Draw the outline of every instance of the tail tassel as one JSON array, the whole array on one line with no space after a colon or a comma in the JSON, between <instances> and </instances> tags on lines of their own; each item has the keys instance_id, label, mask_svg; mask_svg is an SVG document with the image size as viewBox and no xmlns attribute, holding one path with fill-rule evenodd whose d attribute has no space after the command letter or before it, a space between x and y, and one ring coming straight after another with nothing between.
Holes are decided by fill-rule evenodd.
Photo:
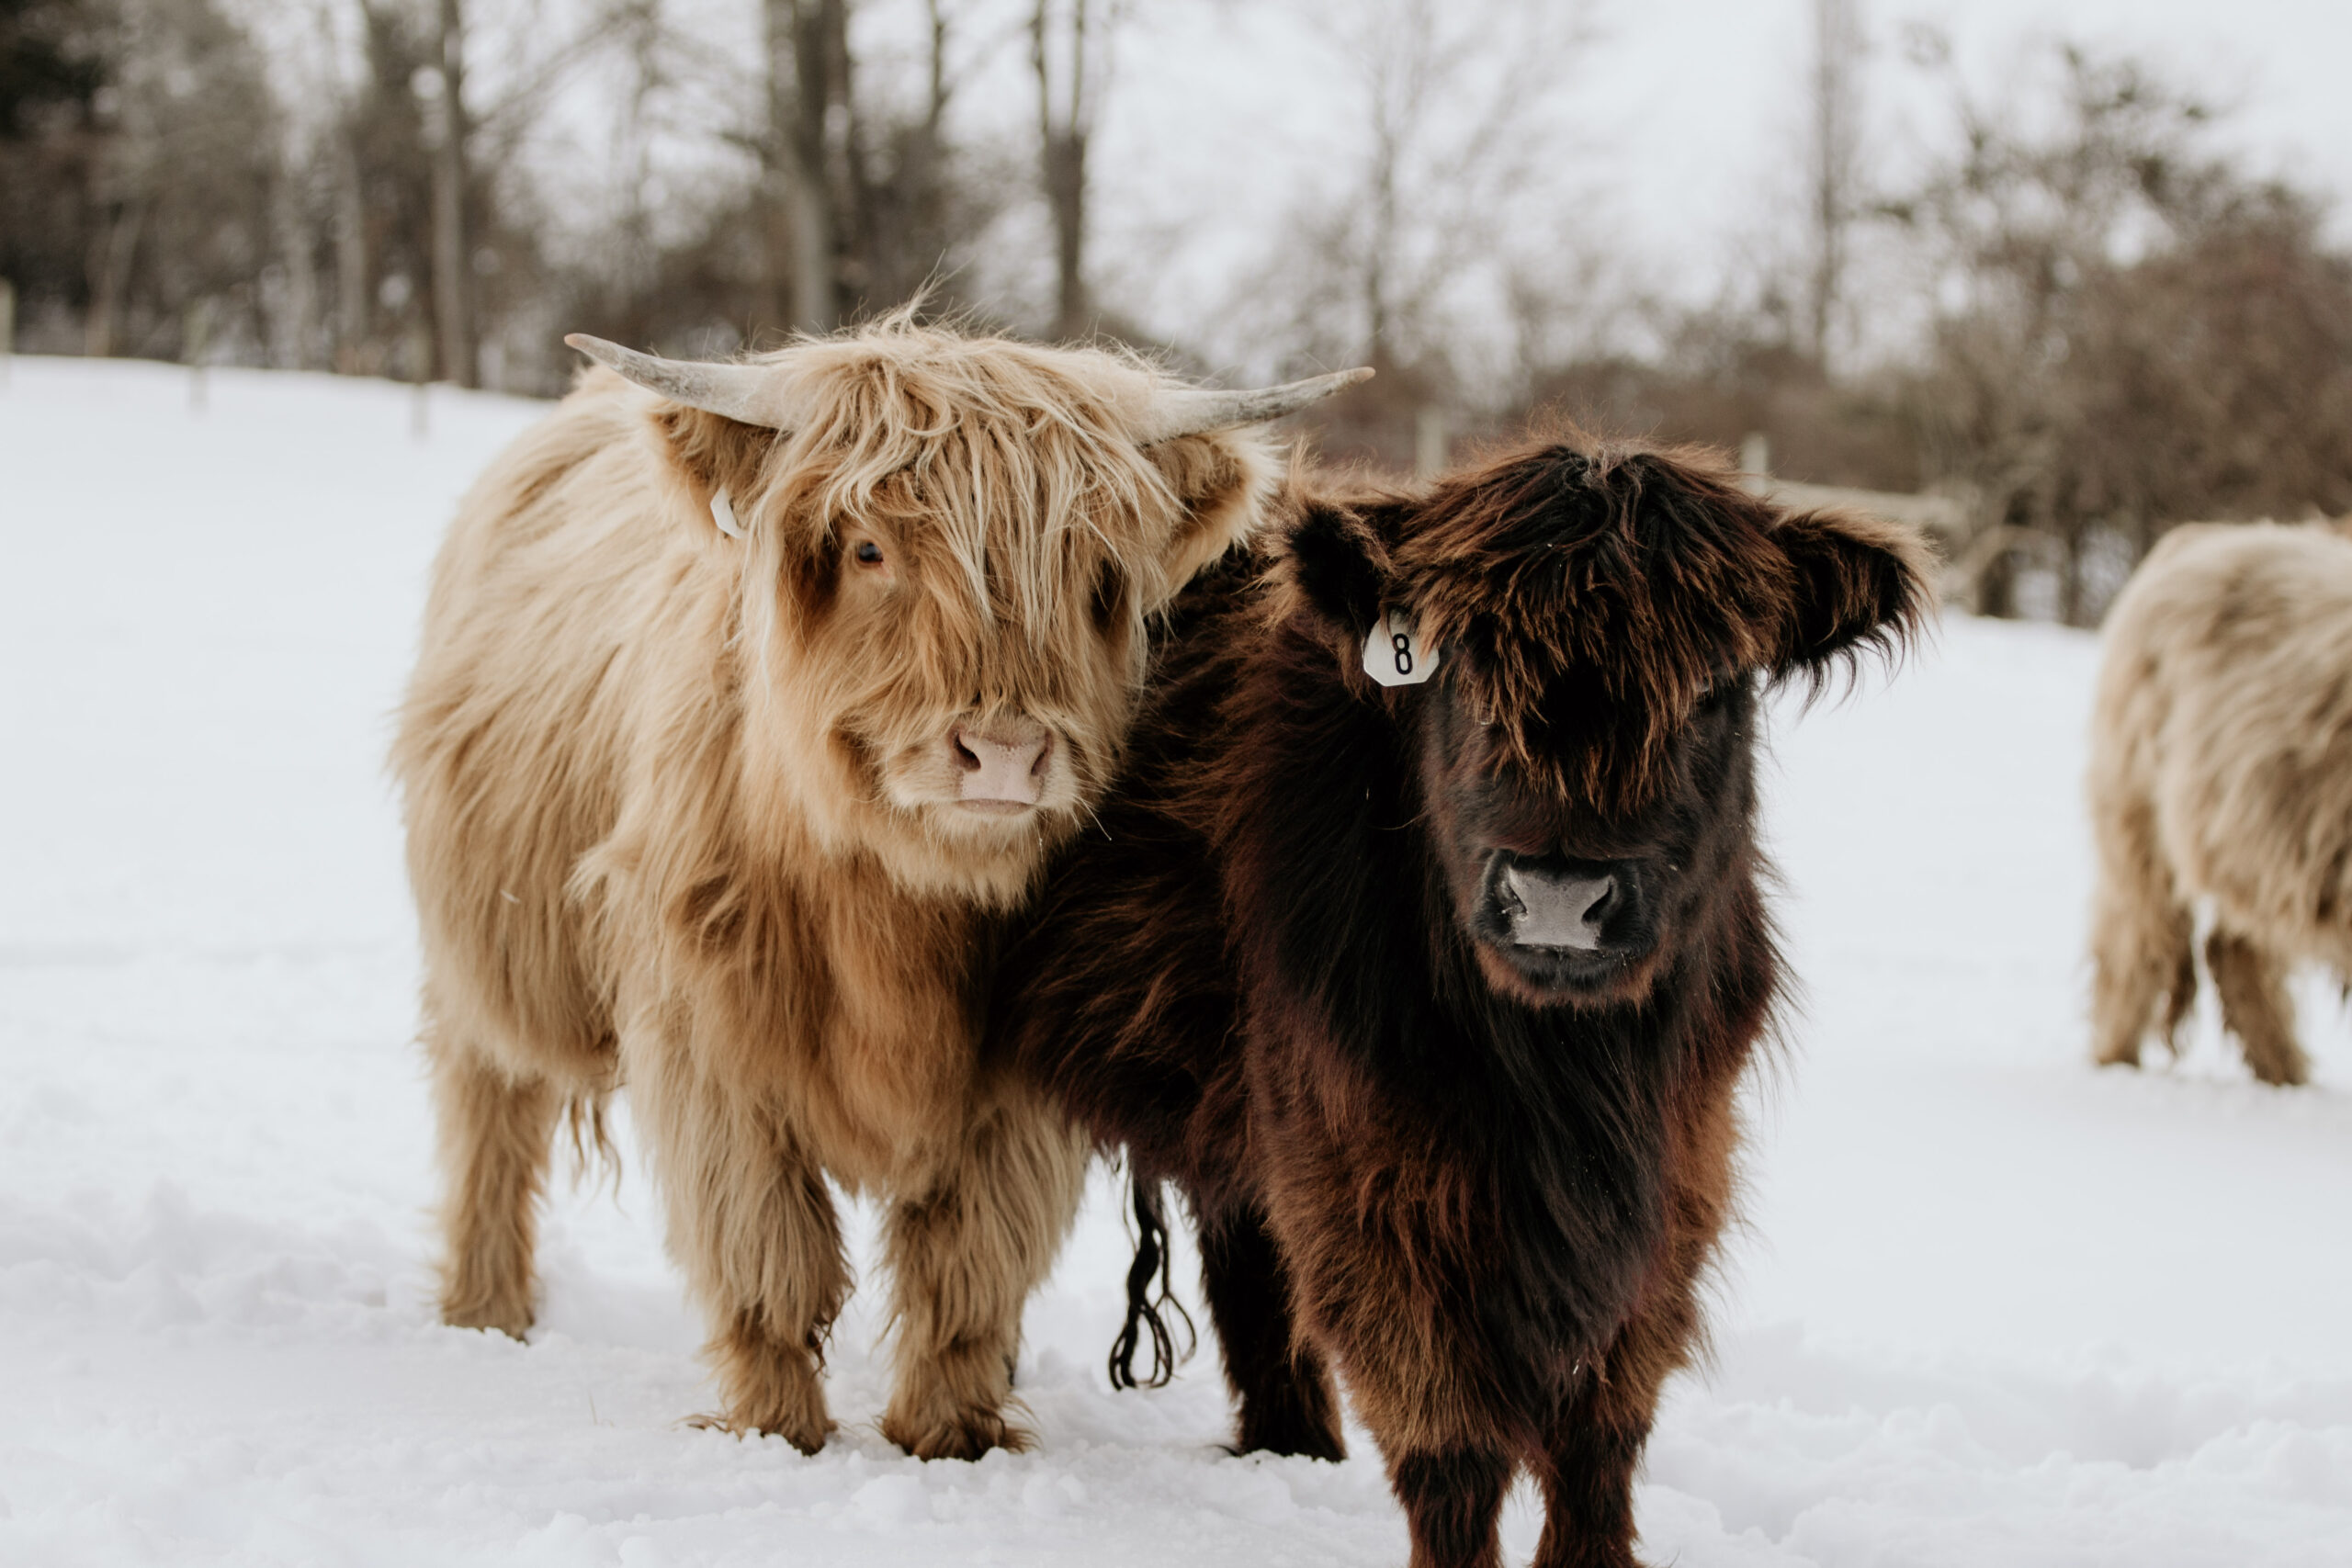
<instances>
[{"instance_id":1,"label":"tail tassel","mask_svg":"<svg viewBox=\"0 0 2352 1568\"><path fill-rule=\"evenodd\" d=\"M1172 1290L1172 1256L1163 1208L1164 1187L1160 1182L1131 1176L1130 1186L1136 1249L1126 1278L1127 1307L1125 1322L1109 1357L1109 1374L1114 1388L1162 1387L1170 1381L1178 1362L1195 1349L1198 1338L1192 1318ZM1139 1381L1134 1369L1136 1355L1148 1335L1151 1347L1151 1371ZM1182 1323L1186 1344L1180 1357L1169 1319L1170 1314Z\"/></svg>"}]
</instances>

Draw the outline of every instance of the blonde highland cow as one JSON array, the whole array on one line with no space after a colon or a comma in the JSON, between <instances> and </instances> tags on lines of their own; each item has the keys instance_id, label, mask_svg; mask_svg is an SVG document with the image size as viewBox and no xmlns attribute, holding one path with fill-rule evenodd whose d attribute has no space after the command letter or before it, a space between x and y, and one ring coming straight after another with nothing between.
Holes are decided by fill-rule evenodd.
<instances>
[{"instance_id":1,"label":"blonde highland cow","mask_svg":"<svg viewBox=\"0 0 2352 1568\"><path fill-rule=\"evenodd\" d=\"M535 1210L560 1123L599 1134L604 1099L623 1084L666 1208L668 1244L707 1321L726 1427L819 1448L831 1427L819 1376L824 1338L852 1283L826 1179L885 1199L899 1367L882 1432L917 1456L971 1456L1023 1439L1004 1417L1023 1308L1073 1216L1086 1151L1076 1134L977 1055L977 1021L998 921L1085 814L1116 765L1147 661L1149 624L1188 579L1254 529L1276 472L1269 443L1248 429L1353 379L1346 375L1253 394L1187 389L1132 358L965 337L898 321L733 365L664 362L589 339L571 340L605 366L496 462L464 502L435 569L423 645L395 747L425 961L423 1005L447 1187L444 1319L521 1336L533 1322Z\"/></svg>"},{"instance_id":2,"label":"blonde highland cow","mask_svg":"<svg viewBox=\"0 0 2352 1568\"><path fill-rule=\"evenodd\" d=\"M2109 613L2094 726L2089 793L2101 870L2093 922L2095 1056L2103 1064L2138 1065L2143 1038L2154 1031L2171 1048L2194 1003L2193 910L2210 898L2215 920L2204 952L2224 1019L2256 1077L2270 1084L2302 1084L2309 1074L2282 980L2294 963L2315 960L2352 976L2352 537L2325 525L2188 525L2165 536Z\"/></svg>"}]
</instances>

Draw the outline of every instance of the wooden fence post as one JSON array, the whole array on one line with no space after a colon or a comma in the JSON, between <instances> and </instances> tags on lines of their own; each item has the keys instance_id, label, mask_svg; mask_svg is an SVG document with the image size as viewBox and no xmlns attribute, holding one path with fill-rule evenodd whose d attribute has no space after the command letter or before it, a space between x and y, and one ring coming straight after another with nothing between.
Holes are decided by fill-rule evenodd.
<instances>
[{"instance_id":1,"label":"wooden fence post","mask_svg":"<svg viewBox=\"0 0 2352 1568\"><path fill-rule=\"evenodd\" d=\"M207 364L212 317L212 301L206 298L197 300L187 307L184 319L183 350L190 368L190 411L200 416L208 407Z\"/></svg>"},{"instance_id":2,"label":"wooden fence post","mask_svg":"<svg viewBox=\"0 0 2352 1568\"><path fill-rule=\"evenodd\" d=\"M407 351L413 379L411 430L412 438L418 441L427 440L429 434L429 391L434 346L430 329L420 321L412 325L407 339Z\"/></svg>"}]
</instances>

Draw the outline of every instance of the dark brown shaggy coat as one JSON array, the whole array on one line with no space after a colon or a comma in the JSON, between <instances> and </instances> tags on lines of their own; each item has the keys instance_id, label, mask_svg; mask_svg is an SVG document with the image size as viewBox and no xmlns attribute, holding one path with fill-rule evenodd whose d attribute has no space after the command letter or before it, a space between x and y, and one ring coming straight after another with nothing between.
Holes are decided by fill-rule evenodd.
<instances>
[{"instance_id":1,"label":"dark brown shaggy coat","mask_svg":"<svg viewBox=\"0 0 2352 1568\"><path fill-rule=\"evenodd\" d=\"M1145 1232L1123 1362L1146 1323L1160 1182L1174 1182L1200 1224L1205 1292L1238 1405L1241 1449L1340 1456L1334 1367L1382 1448L1421 1564L1492 1562L1499 1500L1516 1467L1533 1472L1549 1510L1540 1564L1632 1562L1631 1483L1664 1377L1691 1355L1701 1326L1695 1292L1734 1198L1735 1085L1768 1030L1781 983L1754 828L1753 750L1762 688L1909 637L1929 604L1922 546L1905 530L1845 514L1779 513L1703 457L1561 441L1527 446L1413 495L1306 490L1281 540L1184 594L1124 780L1058 866L1000 978L995 1038L1134 1168ZM1427 682L1384 689L1363 672L1366 637L1392 611L1408 615L1440 660ZM1585 926L1538 942L1513 889L1583 888Z\"/></svg>"}]
</instances>

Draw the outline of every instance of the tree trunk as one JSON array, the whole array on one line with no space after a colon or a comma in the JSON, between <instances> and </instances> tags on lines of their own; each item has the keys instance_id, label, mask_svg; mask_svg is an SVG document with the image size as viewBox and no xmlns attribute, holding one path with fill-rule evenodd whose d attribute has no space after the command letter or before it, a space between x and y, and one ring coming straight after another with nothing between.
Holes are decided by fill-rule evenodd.
<instances>
[{"instance_id":1,"label":"tree trunk","mask_svg":"<svg viewBox=\"0 0 2352 1568\"><path fill-rule=\"evenodd\" d=\"M334 368L345 375L362 374L369 323L369 272L362 176L356 150L347 128L337 138L335 204L336 317Z\"/></svg>"},{"instance_id":2,"label":"tree trunk","mask_svg":"<svg viewBox=\"0 0 2352 1568\"><path fill-rule=\"evenodd\" d=\"M769 71L769 122L764 185L767 196L769 282L792 329L814 334L831 331L838 320L833 212L827 179L826 125L831 72L826 24L841 16L841 0L763 0L763 17Z\"/></svg>"},{"instance_id":3,"label":"tree trunk","mask_svg":"<svg viewBox=\"0 0 2352 1568\"><path fill-rule=\"evenodd\" d=\"M946 63L949 26L945 0L927 0L927 101L923 118L897 130L894 162L886 177L877 176L871 156L870 140L854 92L849 95L848 184L855 220L850 271L865 308L894 308L916 298L938 271L943 254L937 242L943 228L941 207L944 115L950 92Z\"/></svg>"},{"instance_id":4,"label":"tree trunk","mask_svg":"<svg viewBox=\"0 0 2352 1568\"><path fill-rule=\"evenodd\" d=\"M1053 8L1050 0L1036 0L1031 20L1033 65L1037 84L1043 188L1055 228L1057 276L1056 336L1066 341L1081 337L1092 328L1091 311L1084 279L1084 236L1086 197L1086 159L1091 116L1086 80L1089 22L1087 0L1070 0L1068 37L1069 63L1064 92L1057 94L1053 61Z\"/></svg>"},{"instance_id":5,"label":"tree trunk","mask_svg":"<svg viewBox=\"0 0 2352 1568\"><path fill-rule=\"evenodd\" d=\"M468 153L469 128L463 104L463 21L460 0L438 0L441 122L433 164L433 246L434 301L442 378L468 389L479 386L478 342L474 317L470 241L467 212L470 176Z\"/></svg>"},{"instance_id":6,"label":"tree trunk","mask_svg":"<svg viewBox=\"0 0 2352 1568\"><path fill-rule=\"evenodd\" d=\"M1091 328L1091 310L1083 276L1086 134L1081 130L1070 130L1048 140L1045 151L1045 181L1056 231L1057 304L1056 337L1068 341L1084 336Z\"/></svg>"},{"instance_id":7,"label":"tree trunk","mask_svg":"<svg viewBox=\"0 0 2352 1568\"><path fill-rule=\"evenodd\" d=\"M1393 325L1388 308L1388 272L1399 226L1396 189L1396 138L1385 121L1385 108L1382 122L1375 129L1372 191L1371 230L1364 249L1362 276L1368 362L1385 375L1396 362Z\"/></svg>"},{"instance_id":8,"label":"tree trunk","mask_svg":"<svg viewBox=\"0 0 2352 1568\"><path fill-rule=\"evenodd\" d=\"M896 261L899 272L893 289L894 301L911 299L927 288L944 265L944 118L951 94L947 72L948 26L944 0L928 0L929 37L927 104L924 120L908 143L906 160L900 170L899 232L897 238Z\"/></svg>"},{"instance_id":9,"label":"tree trunk","mask_svg":"<svg viewBox=\"0 0 2352 1568\"><path fill-rule=\"evenodd\" d=\"M1974 614L1990 618L2013 618L2016 614L2016 583L2018 551L2005 549L1995 556L1979 577L1975 593Z\"/></svg>"},{"instance_id":10,"label":"tree trunk","mask_svg":"<svg viewBox=\"0 0 2352 1568\"><path fill-rule=\"evenodd\" d=\"M110 357L116 351L122 302L128 289L131 266L149 206L144 197L135 196L125 201L107 228L102 254L98 258L91 310L85 323L85 354L92 357Z\"/></svg>"},{"instance_id":11,"label":"tree trunk","mask_svg":"<svg viewBox=\"0 0 2352 1568\"><path fill-rule=\"evenodd\" d=\"M1852 0L1815 0L1815 57L1813 84L1813 251L1807 327L1812 358L1826 375L1837 313L1843 292L1848 231L1853 210L1858 152L1855 62L1860 45Z\"/></svg>"},{"instance_id":12,"label":"tree trunk","mask_svg":"<svg viewBox=\"0 0 2352 1568\"><path fill-rule=\"evenodd\" d=\"M277 229L277 243L285 259L287 288L278 321L271 324L277 364L301 371L314 368L319 333L319 279L313 231L309 230L300 175L290 169L279 173L273 194L273 214Z\"/></svg>"},{"instance_id":13,"label":"tree trunk","mask_svg":"<svg viewBox=\"0 0 2352 1568\"><path fill-rule=\"evenodd\" d=\"M2060 571L2059 612L2062 624L2071 626L2086 626L2083 575L2086 525L2078 517L2063 536L2064 553Z\"/></svg>"}]
</instances>

